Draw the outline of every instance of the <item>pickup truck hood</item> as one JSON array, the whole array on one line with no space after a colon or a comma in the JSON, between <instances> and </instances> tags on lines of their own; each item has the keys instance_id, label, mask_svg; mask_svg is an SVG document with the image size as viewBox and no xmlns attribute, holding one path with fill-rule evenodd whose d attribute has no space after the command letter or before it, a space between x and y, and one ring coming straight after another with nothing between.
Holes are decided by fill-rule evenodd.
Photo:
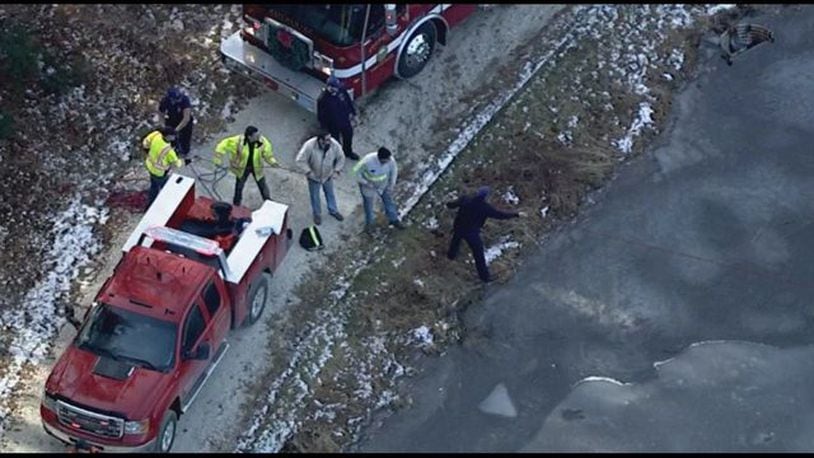
<instances>
[{"instance_id":1,"label":"pickup truck hood","mask_svg":"<svg viewBox=\"0 0 814 458\"><path fill-rule=\"evenodd\" d=\"M60 358L46 384L47 390L54 395L58 395L88 407L112 413L120 413L132 420L139 420L147 417L163 392L162 386L169 382L170 375L138 367L135 367L129 375L116 379L95 373L95 368L100 356L71 345Z\"/></svg>"}]
</instances>

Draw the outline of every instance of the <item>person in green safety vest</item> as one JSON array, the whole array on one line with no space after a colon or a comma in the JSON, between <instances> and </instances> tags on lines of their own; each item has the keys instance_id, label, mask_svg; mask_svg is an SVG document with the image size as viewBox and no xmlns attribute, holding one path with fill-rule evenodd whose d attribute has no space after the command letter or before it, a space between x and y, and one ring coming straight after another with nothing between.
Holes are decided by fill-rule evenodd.
<instances>
[{"instance_id":1,"label":"person in green safety vest","mask_svg":"<svg viewBox=\"0 0 814 458\"><path fill-rule=\"evenodd\" d=\"M142 146L146 152L145 165L150 177L150 187L148 195L148 201L147 208L151 205L169 178L168 172L171 167L180 167L184 165L184 161L180 159L175 151L172 147L172 142L175 141L176 133L175 129L171 127L164 127L148 134L142 141Z\"/></svg>"},{"instance_id":2,"label":"person in green safety vest","mask_svg":"<svg viewBox=\"0 0 814 458\"><path fill-rule=\"evenodd\" d=\"M404 225L398 218L396 207L392 200L391 195L396 182L398 171L397 164L390 151L384 147L380 147L377 152L369 153L358 162L353 168L363 200L363 204L365 215L365 232L371 235L374 222L373 201L376 195L381 197L385 212L390 224L399 229L405 229Z\"/></svg>"},{"instance_id":3,"label":"person in green safety vest","mask_svg":"<svg viewBox=\"0 0 814 458\"><path fill-rule=\"evenodd\" d=\"M216 147L213 162L218 167L227 168L235 175L236 180L233 204L240 205L242 200L242 194L245 183L249 175L253 175L263 199L270 200L270 192L265 180L263 161L273 167L278 165L273 155L272 144L266 137L261 135L256 127L248 125L243 135L230 136L222 140ZM229 165L225 165L223 161L227 154L229 158Z\"/></svg>"}]
</instances>

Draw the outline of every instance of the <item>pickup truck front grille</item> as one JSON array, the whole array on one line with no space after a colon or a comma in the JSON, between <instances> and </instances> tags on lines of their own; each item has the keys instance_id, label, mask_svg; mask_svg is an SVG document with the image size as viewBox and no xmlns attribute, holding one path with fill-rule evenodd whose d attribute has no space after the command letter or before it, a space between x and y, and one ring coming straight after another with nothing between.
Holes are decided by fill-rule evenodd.
<instances>
[{"instance_id":1,"label":"pickup truck front grille","mask_svg":"<svg viewBox=\"0 0 814 458\"><path fill-rule=\"evenodd\" d=\"M62 401L57 401L57 411L59 422L70 429L84 432L101 437L108 438L120 438L123 436L124 424L124 420L119 418L109 416L88 411L66 403Z\"/></svg>"}]
</instances>

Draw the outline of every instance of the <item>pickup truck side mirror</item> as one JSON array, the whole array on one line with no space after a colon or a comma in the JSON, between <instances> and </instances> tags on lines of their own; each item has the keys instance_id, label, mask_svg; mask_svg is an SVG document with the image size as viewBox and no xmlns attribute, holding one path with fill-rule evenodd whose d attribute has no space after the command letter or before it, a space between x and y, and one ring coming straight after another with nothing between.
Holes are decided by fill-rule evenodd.
<instances>
[{"instance_id":1,"label":"pickup truck side mirror","mask_svg":"<svg viewBox=\"0 0 814 458\"><path fill-rule=\"evenodd\" d=\"M191 360L205 360L209 358L210 354L210 347L208 343L202 343L196 348L198 349L194 352L191 351L187 352L184 359Z\"/></svg>"}]
</instances>

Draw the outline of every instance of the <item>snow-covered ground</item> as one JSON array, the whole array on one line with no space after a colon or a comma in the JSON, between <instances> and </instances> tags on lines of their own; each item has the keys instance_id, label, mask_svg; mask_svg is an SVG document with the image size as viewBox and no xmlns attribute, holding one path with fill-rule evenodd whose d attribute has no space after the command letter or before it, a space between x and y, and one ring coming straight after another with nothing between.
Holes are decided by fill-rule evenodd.
<instances>
[{"instance_id":1,"label":"snow-covered ground","mask_svg":"<svg viewBox=\"0 0 814 458\"><path fill-rule=\"evenodd\" d=\"M46 262L54 266L46 277L27 293L20 307L5 312L0 318L0 326L4 331L13 333L10 342L6 343L7 354L10 362L0 380L0 432L5 432L12 414L11 402L18 385L24 377L24 369L32 365L41 365L50 351L54 334L65 322L64 301L71 289L73 282L81 272L82 267L102 248L93 231L95 224L105 224L108 210L82 204L79 196L75 196L67 209L57 216L52 235L54 239L52 246L46 257Z\"/></svg>"}]
</instances>

